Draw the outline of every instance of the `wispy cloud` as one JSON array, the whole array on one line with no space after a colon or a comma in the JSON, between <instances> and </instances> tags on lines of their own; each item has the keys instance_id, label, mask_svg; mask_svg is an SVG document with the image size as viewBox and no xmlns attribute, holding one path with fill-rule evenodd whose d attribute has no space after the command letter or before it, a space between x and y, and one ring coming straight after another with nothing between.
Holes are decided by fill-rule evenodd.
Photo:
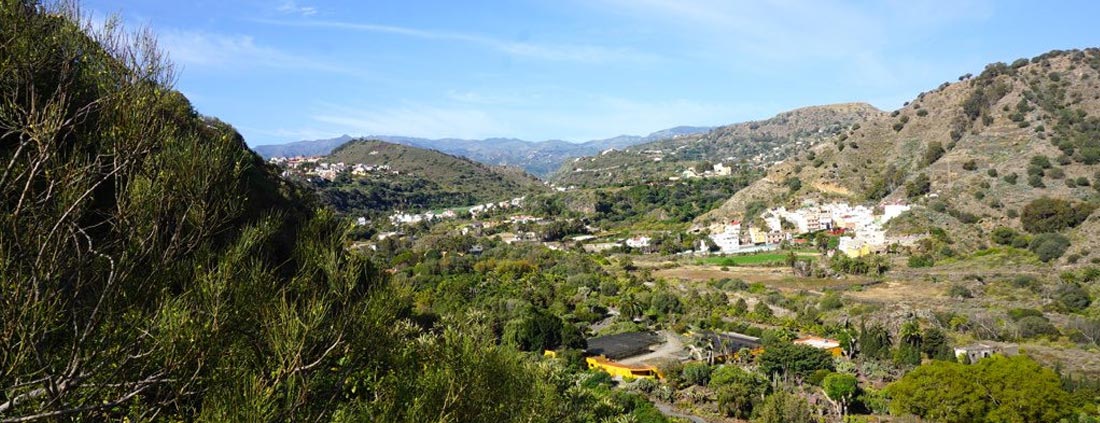
<instances>
[{"instance_id":1,"label":"wispy cloud","mask_svg":"<svg viewBox=\"0 0 1100 423\"><path fill-rule=\"evenodd\" d=\"M551 107L540 107L535 114L524 108L481 101L487 97L482 94L473 94L473 101L447 106L441 106L408 102L394 107L378 107L323 104L310 117L314 126L325 127L327 134L347 133L351 134L402 135L429 138L451 137L477 139L496 137L518 137L530 140L557 139L584 141L626 134L643 135L653 131L681 125L716 125L737 121L769 117L773 112L783 110L782 106L740 103L711 103L680 99L657 101L641 101L606 95L578 94L582 101Z\"/></svg>"},{"instance_id":2,"label":"wispy cloud","mask_svg":"<svg viewBox=\"0 0 1100 423\"><path fill-rule=\"evenodd\" d=\"M379 24L313 20L293 21L258 19L257 22L275 25L310 28L334 29L363 32L380 33L430 40L460 42L479 46L512 56L551 61L563 61L593 63L622 62L653 62L660 59L658 55L621 47L609 47L587 44L547 44L502 39L479 34L441 30L432 30Z\"/></svg>"},{"instance_id":3,"label":"wispy cloud","mask_svg":"<svg viewBox=\"0 0 1100 423\"><path fill-rule=\"evenodd\" d=\"M253 37L245 35L234 35L188 30L162 30L159 39L160 45L168 51L173 61L190 68L215 68L221 70L235 68L239 69L259 67L344 73L351 73L351 70L341 66L294 54L272 47L259 44Z\"/></svg>"},{"instance_id":4,"label":"wispy cloud","mask_svg":"<svg viewBox=\"0 0 1100 423\"><path fill-rule=\"evenodd\" d=\"M487 112L471 108L450 108L419 104L409 104L393 108L359 108L346 106L326 105L323 111L313 114L312 119L331 128L336 132L356 134L387 135L400 135L431 138L438 137L483 138L513 133L513 129Z\"/></svg>"},{"instance_id":5,"label":"wispy cloud","mask_svg":"<svg viewBox=\"0 0 1100 423\"><path fill-rule=\"evenodd\" d=\"M295 1L287 0L280 4L276 9L279 12L283 14L292 14L304 16L312 16L317 14L317 8L310 6L299 6Z\"/></svg>"},{"instance_id":6,"label":"wispy cloud","mask_svg":"<svg viewBox=\"0 0 1100 423\"><path fill-rule=\"evenodd\" d=\"M992 15L993 4L988 0L957 0L948 5L936 0L892 0L860 5L834 0L597 0L590 3L609 12L633 18L643 25L665 24L676 30L668 33L696 49L695 53L684 53L706 59L722 56L726 64L764 74L773 72L777 66L828 66L833 69L842 69L859 85L891 86L915 72L909 66L926 67L905 58L909 44L941 26L985 19Z\"/></svg>"},{"instance_id":7,"label":"wispy cloud","mask_svg":"<svg viewBox=\"0 0 1100 423\"><path fill-rule=\"evenodd\" d=\"M799 60L829 58L846 58L878 51L896 41L919 37L921 32L943 25L964 20L989 18L993 6L989 0L957 0L948 5L932 0L893 0L860 6L835 0L766 0L738 1L716 0L599 0L594 2L609 10L649 21L665 23L680 30L674 35L713 39L707 46L719 45L732 47L742 52L766 58Z\"/></svg>"}]
</instances>

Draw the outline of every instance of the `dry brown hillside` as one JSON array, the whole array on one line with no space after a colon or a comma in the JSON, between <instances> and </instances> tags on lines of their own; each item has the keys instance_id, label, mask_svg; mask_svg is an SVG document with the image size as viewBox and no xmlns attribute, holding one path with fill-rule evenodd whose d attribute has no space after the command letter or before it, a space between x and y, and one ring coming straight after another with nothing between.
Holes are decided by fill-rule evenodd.
<instances>
[{"instance_id":1,"label":"dry brown hillside","mask_svg":"<svg viewBox=\"0 0 1100 423\"><path fill-rule=\"evenodd\" d=\"M700 218L700 223L743 214L749 204L756 201L769 205L796 205L805 199L839 198L854 202L906 201L921 206L907 222L911 228L933 225L956 231L964 245L976 246L988 239L987 233L997 226L1020 227L1017 215L1024 204L1043 196L1094 202L1098 200L1097 173L1100 168L1100 49L1049 52L1039 57L989 65L978 77L965 76L920 95L897 111L861 122L805 153L769 169L765 178L735 195L724 206ZM1096 246L1100 226L1094 217L1070 234L1075 250L1087 251ZM1050 166L1032 166L1035 156L1045 157ZM925 175L929 182L927 191L920 189ZM801 184L787 184L796 177Z\"/></svg>"}]
</instances>

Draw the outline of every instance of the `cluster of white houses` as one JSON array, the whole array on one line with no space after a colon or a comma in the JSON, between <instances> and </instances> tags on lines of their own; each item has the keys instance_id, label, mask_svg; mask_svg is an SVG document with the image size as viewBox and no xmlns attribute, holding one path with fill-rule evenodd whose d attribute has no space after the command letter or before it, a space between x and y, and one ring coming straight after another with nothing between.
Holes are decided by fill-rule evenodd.
<instances>
[{"instance_id":1,"label":"cluster of white houses","mask_svg":"<svg viewBox=\"0 0 1100 423\"><path fill-rule=\"evenodd\" d=\"M694 167L689 167L682 172L680 176L675 176L669 177L669 180L674 181L682 179L693 179L719 177L724 177L732 175L733 168L725 165L722 162L714 165L712 169L700 172Z\"/></svg>"},{"instance_id":2,"label":"cluster of white houses","mask_svg":"<svg viewBox=\"0 0 1100 423\"><path fill-rule=\"evenodd\" d=\"M883 204L881 214L874 214L873 209L860 205L853 206L845 203L834 203L819 205L810 203L796 210L788 210L783 207L769 209L761 214L764 226L743 225L738 219L711 225L709 238L723 255L771 248L798 235L827 230L840 234L838 250L848 256L857 257L881 250L891 243L901 240L887 240L884 224L909 209L908 205L897 203ZM706 252L706 247L698 250Z\"/></svg>"},{"instance_id":3,"label":"cluster of white houses","mask_svg":"<svg viewBox=\"0 0 1100 423\"><path fill-rule=\"evenodd\" d=\"M399 211L394 212L389 218L390 222L396 225L407 224L414 224L422 222L429 222L439 220L456 218L462 208L444 210L439 212L431 211L420 213L407 213ZM518 197L510 200L481 204L469 207L468 212L475 218L480 214L492 211L506 210L521 207L526 197ZM525 223L541 220L541 218L537 218L525 215L518 215L511 218L514 222Z\"/></svg>"},{"instance_id":4,"label":"cluster of white houses","mask_svg":"<svg viewBox=\"0 0 1100 423\"><path fill-rule=\"evenodd\" d=\"M373 174L400 174L400 172L391 169L388 164L374 165L359 163L347 164L343 162L332 163L323 161L323 157L316 156L312 157L276 157L269 159L269 163L284 167L283 176L299 175L310 177L316 177L330 181L335 179L340 173L349 172L353 176L363 177Z\"/></svg>"}]
</instances>

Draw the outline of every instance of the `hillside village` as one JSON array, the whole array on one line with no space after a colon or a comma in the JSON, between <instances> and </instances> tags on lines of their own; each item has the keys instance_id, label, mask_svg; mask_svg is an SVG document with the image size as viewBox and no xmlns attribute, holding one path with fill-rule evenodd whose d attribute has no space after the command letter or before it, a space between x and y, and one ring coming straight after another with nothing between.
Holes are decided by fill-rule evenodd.
<instances>
[{"instance_id":1,"label":"hillside village","mask_svg":"<svg viewBox=\"0 0 1100 423\"><path fill-rule=\"evenodd\" d=\"M268 163L284 169L282 174L283 178L302 177L308 178L314 177L330 181L334 181L339 174L346 173L354 177L364 177L374 175L400 175L400 171L392 170L388 164L375 165L360 163L345 164L344 162L329 162L322 156L297 156L295 157L275 157L268 159Z\"/></svg>"},{"instance_id":2,"label":"hillside village","mask_svg":"<svg viewBox=\"0 0 1100 423\"><path fill-rule=\"evenodd\" d=\"M910 209L906 204L893 203L881 205L881 214L875 214L872 209L862 205L852 206L846 203L831 203L819 205L809 202L795 211L780 207L766 210L759 216L764 225L744 224L738 220L714 224L708 227L710 240L717 248L717 253L732 254L749 251L759 251L759 247L777 248L782 242L793 242L797 236L826 231L839 236L837 251L851 257L859 257L874 253L885 252L888 245L911 246L919 239L911 236L887 238L885 226L889 221ZM701 252L709 248L699 248Z\"/></svg>"}]
</instances>

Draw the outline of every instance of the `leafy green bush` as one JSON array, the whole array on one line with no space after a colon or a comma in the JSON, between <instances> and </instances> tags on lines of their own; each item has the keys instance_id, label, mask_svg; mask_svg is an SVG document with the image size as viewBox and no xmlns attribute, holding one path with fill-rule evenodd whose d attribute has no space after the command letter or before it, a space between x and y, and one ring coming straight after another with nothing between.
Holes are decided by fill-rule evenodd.
<instances>
[{"instance_id":1,"label":"leafy green bush","mask_svg":"<svg viewBox=\"0 0 1100 423\"><path fill-rule=\"evenodd\" d=\"M916 268L931 267L934 265L934 259L931 255L927 254L919 254L917 255L913 255L908 258L908 267L912 268Z\"/></svg>"},{"instance_id":2,"label":"leafy green bush","mask_svg":"<svg viewBox=\"0 0 1100 423\"><path fill-rule=\"evenodd\" d=\"M1026 339L1041 336L1056 336L1059 332L1050 321L1045 317L1040 315L1036 316L1032 315L1021 318L1016 322L1017 327L1019 331L1020 337Z\"/></svg>"},{"instance_id":3,"label":"leafy green bush","mask_svg":"<svg viewBox=\"0 0 1100 423\"><path fill-rule=\"evenodd\" d=\"M705 363L695 362L685 364L682 371L682 378L687 383L702 386L709 384L711 373L711 367Z\"/></svg>"},{"instance_id":4,"label":"leafy green bush","mask_svg":"<svg viewBox=\"0 0 1100 423\"><path fill-rule=\"evenodd\" d=\"M1011 284L1015 287L1020 288L1034 288L1038 286L1038 280L1032 276L1028 275L1018 275L1011 280Z\"/></svg>"},{"instance_id":5,"label":"leafy green bush","mask_svg":"<svg viewBox=\"0 0 1100 423\"><path fill-rule=\"evenodd\" d=\"M1025 355L1011 357L995 356L970 365L936 361L919 367L888 387L887 392L891 398L890 411L895 414L913 414L930 421L956 423L986 421L1055 422L1072 412L1071 397L1064 389L1058 376L1054 371L1044 368ZM984 395L973 395L983 391Z\"/></svg>"},{"instance_id":6,"label":"leafy green bush","mask_svg":"<svg viewBox=\"0 0 1100 423\"><path fill-rule=\"evenodd\" d=\"M1025 230L1033 233L1056 232L1076 226L1085 220L1094 209L1092 205L1085 203L1075 203L1059 198L1041 197L1025 205L1021 213L1021 223Z\"/></svg>"},{"instance_id":7,"label":"leafy green bush","mask_svg":"<svg viewBox=\"0 0 1100 423\"><path fill-rule=\"evenodd\" d=\"M931 185L929 177L926 174L922 173L905 185L906 193L907 197L911 199L924 195L930 192Z\"/></svg>"},{"instance_id":8,"label":"leafy green bush","mask_svg":"<svg viewBox=\"0 0 1100 423\"><path fill-rule=\"evenodd\" d=\"M724 365L712 372L709 387L716 392L719 410L728 417L744 419L751 417L755 408L764 401L765 396L771 391L771 385L768 379L759 374L746 371L734 365Z\"/></svg>"},{"instance_id":9,"label":"leafy green bush","mask_svg":"<svg viewBox=\"0 0 1100 423\"><path fill-rule=\"evenodd\" d=\"M1029 250L1036 254L1041 261L1048 262L1061 257L1070 245L1069 239L1060 234L1054 233L1045 233L1034 236L1029 246Z\"/></svg>"},{"instance_id":10,"label":"leafy green bush","mask_svg":"<svg viewBox=\"0 0 1100 423\"><path fill-rule=\"evenodd\" d=\"M973 297L972 292L967 288L961 285L955 284L949 287L947 294L950 297L967 299Z\"/></svg>"},{"instance_id":11,"label":"leafy green bush","mask_svg":"<svg viewBox=\"0 0 1100 423\"><path fill-rule=\"evenodd\" d=\"M1056 288L1055 293L1055 298L1063 309L1070 312L1078 312L1085 309L1090 305L1092 300L1088 292L1078 284L1074 283L1065 283Z\"/></svg>"},{"instance_id":12,"label":"leafy green bush","mask_svg":"<svg viewBox=\"0 0 1100 423\"><path fill-rule=\"evenodd\" d=\"M1042 317L1043 313L1039 310L1026 308L1015 308L1008 311L1008 314L1011 319L1015 321L1018 321L1025 317Z\"/></svg>"},{"instance_id":13,"label":"leafy green bush","mask_svg":"<svg viewBox=\"0 0 1100 423\"><path fill-rule=\"evenodd\" d=\"M766 348L757 358L757 362L762 372L771 375L786 375L806 379L818 370L835 370L832 356L827 351L805 345L785 343L777 343Z\"/></svg>"},{"instance_id":14,"label":"leafy green bush","mask_svg":"<svg viewBox=\"0 0 1100 423\"><path fill-rule=\"evenodd\" d=\"M945 151L941 143L937 141L931 141L926 148L923 158L922 165L927 166L935 162L941 158L945 153Z\"/></svg>"}]
</instances>

